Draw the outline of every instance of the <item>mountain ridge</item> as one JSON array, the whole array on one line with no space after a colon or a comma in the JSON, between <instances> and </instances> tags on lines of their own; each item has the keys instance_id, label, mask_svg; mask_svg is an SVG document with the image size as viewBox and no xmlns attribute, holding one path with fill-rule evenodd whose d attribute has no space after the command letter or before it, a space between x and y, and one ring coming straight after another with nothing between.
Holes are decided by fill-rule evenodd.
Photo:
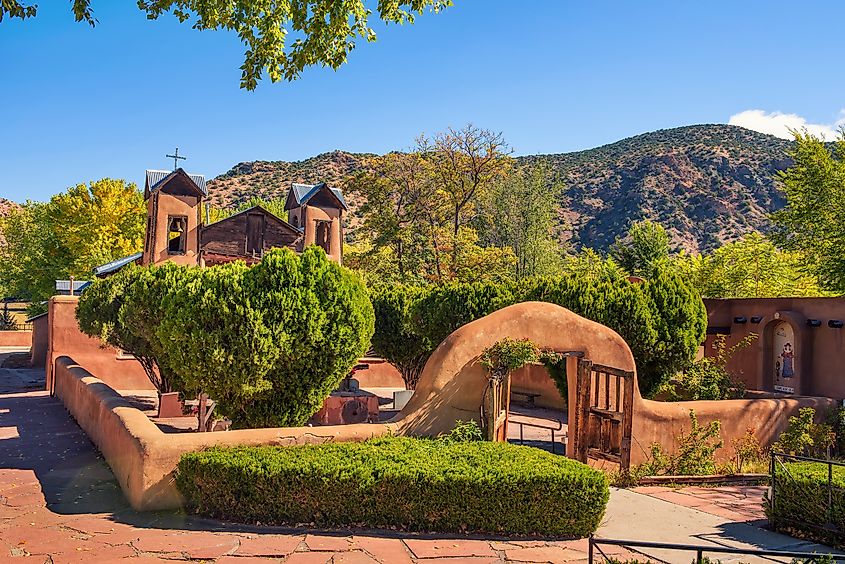
<instances>
[{"instance_id":1,"label":"mountain ridge","mask_svg":"<svg viewBox=\"0 0 845 564\"><path fill-rule=\"evenodd\" d=\"M573 152L517 156L514 160L521 165L546 167L563 187L559 198L558 215L567 228L562 238L577 247L584 246L605 249L626 232L631 222L644 219L656 220L666 227L675 248L695 252L709 251L754 230L765 232L771 228L769 214L783 206L785 201L776 181L776 174L791 164L788 154L793 142L732 125L702 124L647 132L597 147ZM345 178L361 168L371 153L354 153L336 150L298 161L249 161L240 163L209 182L209 192L212 204L225 207L239 204L254 195L265 198L284 197L291 182L325 182L341 186ZM353 195L349 200L354 225L358 203Z\"/></svg>"}]
</instances>

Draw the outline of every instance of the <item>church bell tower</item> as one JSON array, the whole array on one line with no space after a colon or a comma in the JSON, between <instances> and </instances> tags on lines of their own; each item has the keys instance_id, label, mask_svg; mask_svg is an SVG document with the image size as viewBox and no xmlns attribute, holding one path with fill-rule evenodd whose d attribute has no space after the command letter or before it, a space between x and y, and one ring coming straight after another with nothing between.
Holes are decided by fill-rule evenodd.
<instances>
[{"instance_id":1,"label":"church bell tower","mask_svg":"<svg viewBox=\"0 0 845 564\"><path fill-rule=\"evenodd\" d=\"M171 171L147 170L144 195L147 207L147 224L143 255L141 261L142 265L152 265L170 261L182 265L200 265L200 240L202 203L207 194L205 180L202 175L190 175L181 168Z\"/></svg>"}]
</instances>

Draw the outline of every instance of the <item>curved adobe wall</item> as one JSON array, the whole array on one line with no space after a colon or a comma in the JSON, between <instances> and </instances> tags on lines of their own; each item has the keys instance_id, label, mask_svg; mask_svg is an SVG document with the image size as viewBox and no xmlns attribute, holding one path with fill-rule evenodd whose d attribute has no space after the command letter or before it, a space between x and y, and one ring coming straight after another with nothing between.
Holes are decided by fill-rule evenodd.
<instances>
[{"instance_id":1,"label":"curved adobe wall","mask_svg":"<svg viewBox=\"0 0 845 564\"><path fill-rule=\"evenodd\" d=\"M626 342L615 332L607 327L582 317L560 306L544 302L526 302L509 306L459 328L443 341L427 361L414 395L405 408L394 419L403 434L416 435L436 435L453 429L456 420L479 420L479 408L486 383L485 371L477 360L483 350L506 337L517 339L527 338L542 348L559 351L579 351L594 362L635 372L634 358ZM575 381L574 358L568 365L569 405L574 405ZM535 378L521 381L522 386L531 388ZM543 383L535 388L542 392L548 383Z\"/></svg>"}]
</instances>

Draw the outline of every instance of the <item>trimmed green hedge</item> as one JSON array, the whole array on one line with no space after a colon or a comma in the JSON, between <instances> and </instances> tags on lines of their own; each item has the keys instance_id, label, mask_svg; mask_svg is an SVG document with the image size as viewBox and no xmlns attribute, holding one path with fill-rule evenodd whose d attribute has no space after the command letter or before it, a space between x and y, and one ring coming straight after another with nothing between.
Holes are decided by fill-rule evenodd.
<instances>
[{"instance_id":1,"label":"trimmed green hedge","mask_svg":"<svg viewBox=\"0 0 845 564\"><path fill-rule=\"evenodd\" d=\"M776 472L774 510L768 495L765 501L765 512L778 530L789 532L798 532L803 536L823 543L841 545L845 542L845 467L834 466L832 476L833 490L829 524L827 511L828 503L828 465L819 463L807 462L794 462L785 464L787 472L780 468ZM827 525L840 532L820 530ZM802 525L803 522L814 526Z\"/></svg>"},{"instance_id":2,"label":"trimmed green hedge","mask_svg":"<svg viewBox=\"0 0 845 564\"><path fill-rule=\"evenodd\" d=\"M356 526L444 532L472 532L585 536L597 530L610 496L606 475L581 463L529 447L489 442L461 442L391 437L362 442L288 447L252 447L218 448L183 455L177 470L177 485L185 497L190 512L245 523L334 526Z\"/></svg>"}]
</instances>

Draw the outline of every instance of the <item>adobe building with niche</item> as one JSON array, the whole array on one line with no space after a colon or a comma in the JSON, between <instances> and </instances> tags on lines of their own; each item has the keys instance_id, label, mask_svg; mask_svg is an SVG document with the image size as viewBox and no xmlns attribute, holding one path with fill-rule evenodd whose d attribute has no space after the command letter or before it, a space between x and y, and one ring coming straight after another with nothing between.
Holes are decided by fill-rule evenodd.
<instances>
[{"instance_id":1,"label":"adobe building with niche","mask_svg":"<svg viewBox=\"0 0 845 564\"><path fill-rule=\"evenodd\" d=\"M790 395L817 396L845 399L845 302L845 298L748 298L744 299L704 299L708 315L707 336L704 347L705 356L715 356L714 343L719 335L725 335L727 346L733 345L752 333L757 336L750 345L736 352L728 363L728 369L744 381L748 389Z\"/></svg>"}]
</instances>

